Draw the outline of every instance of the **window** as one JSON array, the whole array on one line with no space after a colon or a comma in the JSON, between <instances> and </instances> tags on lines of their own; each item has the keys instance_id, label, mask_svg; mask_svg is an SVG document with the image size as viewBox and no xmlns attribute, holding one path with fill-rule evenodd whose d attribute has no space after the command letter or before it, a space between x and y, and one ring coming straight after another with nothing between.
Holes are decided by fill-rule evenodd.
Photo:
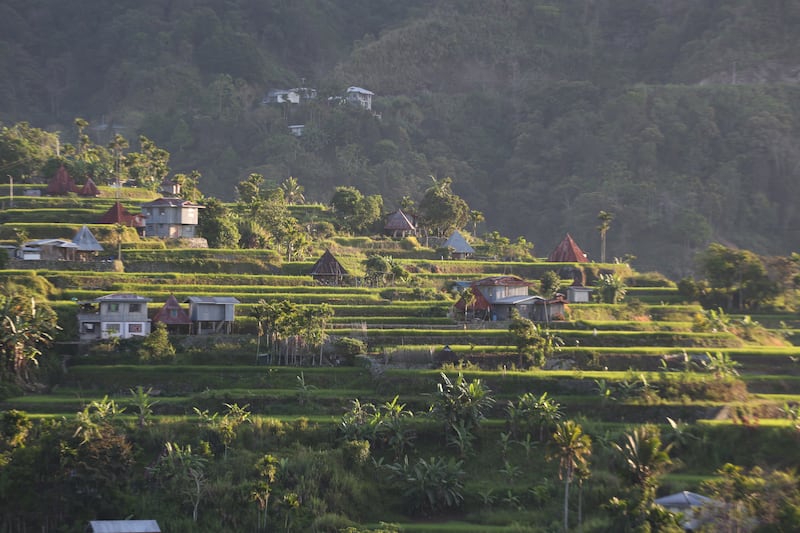
<instances>
[{"instance_id":1,"label":"window","mask_svg":"<svg viewBox=\"0 0 800 533\"><path fill-rule=\"evenodd\" d=\"M159 215L163 217L164 216L166 215L166 210L164 209L160 209L159 211Z\"/></svg>"},{"instance_id":2,"label":"window","mask_svg":"<svg viewBox=\"0 0 800 533\"><path fill-rule=\"evenodd\" d=\"M116 323L110 323L106 324L106 331L109 333L118 334L120 331L120 324Z\"/></svg>"},{"instance_id":3,"label":"window","mask_svg":"<svg viewBox=\"0 0 800 533\"><path fill-rule=\"evenodd\" d=\"M177 309L170 309L170 317L175 318L178 316L178 312Z\"/></svg>"},{"instance_id":4,"label":"window","mask_svg":"<svg viewBox=\"0 0 800 533\"><path fill-rule=\"evenodd\" d=\"M142 333L143 329L142 324L138 323L134 324L129 324L128 327L128 332L131 333Z\"/></svg>"},{"instance_id":5,"label":"window","mask_svg":"<svg viewBox=\"0 0 800 533\"><path fill-rule=\"evenodd\" d=\"M137 313L141 312L141 304L137 303L133 304L129 304L129 312L132 313Z\"/></svg>"},{"instance_id":6,"label":"window","mask_svg":"<svg viewBox=\"0 0 800 533\"><path fill-rule=\"evenodd\" d=\"M108 306L108 311L111 312L119 312L119 303L109 303Z\"/></svg>"},{"instance_id":7,"label":"window","mask_svg":"<svg viewBox=\"0 0 800 533\"><path fill-rule=\"evenodd\" d=\"M85 333L86 332L93 332L95 324L93 323L84 323L83 325Z\"/></svg>"}]
</instances>

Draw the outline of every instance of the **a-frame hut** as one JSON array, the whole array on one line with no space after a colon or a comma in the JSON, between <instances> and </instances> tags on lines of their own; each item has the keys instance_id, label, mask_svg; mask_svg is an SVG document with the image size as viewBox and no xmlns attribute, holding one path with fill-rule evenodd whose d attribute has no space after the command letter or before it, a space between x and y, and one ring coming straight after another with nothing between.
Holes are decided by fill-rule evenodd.
<instances>
[{"instance_id":1,"label":"a-frame hut","mask_svg":"<svg viewBox=\"0 0 800 533\"><path fill-rule=\"evenodd\" d=\"M77 193L79 196L90 197L96 197L100 195L100 191L90 176L84 185L79 189Z\"/></svg>"},{"instance_id":2,"label":"a-frame hut","mask_svg":"<svg viewBox=\"0 0 800 533\"><path fill-rule=\"evenodd\" d=\"M579 263L583 263L588 262L588 256L576 243L569 233L567 233L564 239L559 244L550 254L548 257L548 262Z\"/></svg>"},{"instance_id":3,"label":"a-frame hut","mask_svg":"<svg viewBox=\"0 0 800 533\"><path fill-rule=\"evenodd\" d=\"M406 214L400 209L387 215L386 222L384 228L384 233L389 236L396 237L404 237L412 235L416 235L417 231L416 225L414 223L412 217Z\"/></svg>"},{"instance_id":4,"label":"a-frame hut","mask_svg":"<svg viewBox=\"0 0 800 533\"><path fill-rule=\"evenodd\" d=\"M453 259L464 259L473 255L475 251L469 244L461 233L456 229L445 242L442 246L452 250L451 255Z\"/></svg>"},{"instance_id":5,"label":"a-frame hut","mask_svg":"<svg viewBox=\"0 0 800 533\"><path fill-rule=\"evenodd\" d=\"M82 261L87 261L93 258L98 252L102 252L104 248L97 240L85 224L76 234L72 241L77 246L76 251L77 258Z\"/></svg>"},{"instance_id":6,"label":"a-frame hut","mask_svg":"<svg viewBox=\"0 0 800 533\"><path fill-rule=\"evenodd\" d=\"M97 222L101 224L121 224L130 227L135 227L140 234L144 233L145 223L144 216L140 214L136 215L133 215L125 209L118 200Z\"/></svg>"},{"instance_id":7,"label":"a-frame hut","mask_svg":"<svg viewBox=\"0 0 800 533\"><path fill-rule=\"evenodd\" d=\"M190 334L192 323L188 311L181 307L174 295L170 295L164 305L154 316L152 320L153 323L160 322L166 325L168 333L183 334Z\"/></svg>"},{"instance_id":8,"label":"a-frame hut","mask_svg":"<svg viewBox=\"0 0 800 533\"><path fill-rule=\"evenodd\" d=\"M327 248L324 253L311 268L310 275L319 283L323 285L340 285L345 277L349 276L348 272Z\"/></svg>"},{"instance_id":9,"label":"a-frame hut","mask_svg":"<svg viewBox=\"0 0 800 533\"><path fill-rule=\"evenodd\" d=\"M68 173L65 167L61 165L49 182L45 192L51 195L64 195L78 190L72 177Z\"/></svg>"}]
</instances>

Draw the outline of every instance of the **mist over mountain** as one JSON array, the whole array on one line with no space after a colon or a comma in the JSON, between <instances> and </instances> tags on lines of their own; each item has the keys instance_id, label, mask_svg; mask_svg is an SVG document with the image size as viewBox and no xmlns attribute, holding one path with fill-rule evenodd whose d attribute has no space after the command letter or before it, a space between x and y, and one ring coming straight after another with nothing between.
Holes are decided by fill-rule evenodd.
<instances>
[{"instance_id":1,"label":"mist over mountain","mask_svg":"<svg viewBox=\"0 0 800 533\"><path fill-rule=\"evenodd\" d=\"M512 237L521 234L536 244L535 255L545 255L569 231L593 259L599 259L598 211L615 213L608 235L608 256L636 255L634 266L680 276L692 271L694 254L713 240L767 254L787 255L796 250L800 231L798 196L800 192L800 87L800 3L721 0L403 0L254 0L98 1L9 0L0 5L0 119L5 125L24 120L74 141L74 118L87 118L94 141L104 143L117 131L133 142L143 133L170 152L172 171L199 170L204 193L233 200L235 184L254 171L278 183L291 175L306 187L308 199L328 202L336 185L352 185L369 194L381 193L389 210L405 195L419 199L434 177L453 177L453 190L487 217L478 232L496 229ZM318 98L298 105L261 103L269 89L315 88ZM375 92L371 111L335 104L350 85ZM304 124L303 136L294 136L287 126Z\"/></svg>"}]
</instances>

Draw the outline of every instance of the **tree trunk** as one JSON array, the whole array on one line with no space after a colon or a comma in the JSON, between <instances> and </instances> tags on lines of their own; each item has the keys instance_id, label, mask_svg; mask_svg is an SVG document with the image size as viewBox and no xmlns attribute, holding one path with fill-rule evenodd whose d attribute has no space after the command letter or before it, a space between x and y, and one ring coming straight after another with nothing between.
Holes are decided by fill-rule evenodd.
<instances>
[{"instance_id":1,"label":"tree trunk","mask_svg":"<svg viewBox=\"0 0 800 533\"><path fill-rule=\"evenodd\" d=\"M572 468L570 466L565 477L565 484L564 507L564 529L565 533L568 533L569 529L568 522L568 513L569 493L569 489L571 473Z\"/></svg>"}]
</instances>

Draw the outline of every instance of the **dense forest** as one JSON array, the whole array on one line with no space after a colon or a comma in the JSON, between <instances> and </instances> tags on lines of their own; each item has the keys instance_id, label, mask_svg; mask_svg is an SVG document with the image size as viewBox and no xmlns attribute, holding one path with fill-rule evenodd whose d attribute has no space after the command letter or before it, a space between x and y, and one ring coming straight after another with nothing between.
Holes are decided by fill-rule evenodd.
<instances>
[{"instance_id":1,"label":"dense forest","mask_svg":"<svg viewBox=\"0 0 800 533\"><path fill-rule=\"evenodd\" d=\"M676 277L692 272L695 253L714 241L767 254L787 255L795 249L800 233L797 199L800 180L798 32L800 5L792 1L718 0L496 0L301 0L190 0L129 2L10 0L0 5L0 118L5 126L22 120L76 142L75 117L86 118L93 141L104 145L120 134L135 148L142 134L170 152L172 172L200 171L203 193L232 201L236 184L255 171L277 184L292 176L305 187L308 199L329 202L336 186L353 186L367 194L381 194L389 211L406 195L419 200L432 179L452 178L453 190L487 218L478 230L523 236L536 245L535 255L545 255L569 230L594 259L600 259L597 212L615 214L608 235L609 258L632 254L639 270L658 269ZM319 98L301 105L263 105L263 97L271 88L317 88ZM374 91L373 112L333 104L349 85ZM295 138L288 129L289 124L305 124L303 135Z\"/></svg>"}]
</instances>

